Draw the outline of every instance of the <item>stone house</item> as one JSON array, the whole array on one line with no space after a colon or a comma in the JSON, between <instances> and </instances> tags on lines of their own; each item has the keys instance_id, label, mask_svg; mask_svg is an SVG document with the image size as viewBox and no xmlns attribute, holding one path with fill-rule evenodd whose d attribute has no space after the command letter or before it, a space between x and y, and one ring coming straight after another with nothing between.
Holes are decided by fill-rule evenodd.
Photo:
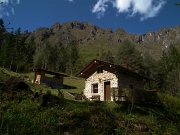
<instances>
[{"instance_id":1,"label":"stone house","mask_svg":"<svg viewBox=\"0 0 180 135\"><path fill-rule=\"evenodd\" d=\"M45 84L51 87L52 88L59 88L63 87L63 83L64 77L68 77L68 75L61 73L50 71L45 69L35 68L31 68L30 70L35 72L34 77L35 78L31 81L34 83L37 84ZM45 75L48 74L48 76Z\"/></svg>"},{"instance_id":2,"label":"stone house","mask_svg":"<svg viewBox=\"0 0 180 135\"><path fill-rule=\"evenodd\" d=\"M80 72L76 75L79 77L81 77L85 79L85 85L84 94L88 99L99 98L100 101L113 100L112 93L111 95L111 90L116 89L118 89L117 93L121 88L128 88L140 90L144 90L144 87L145 83L150 81L151 80L150 78L132 71L119 65L94 59ZM119 100L117 96L115 100Z\"/></svg>"}]
</instances>

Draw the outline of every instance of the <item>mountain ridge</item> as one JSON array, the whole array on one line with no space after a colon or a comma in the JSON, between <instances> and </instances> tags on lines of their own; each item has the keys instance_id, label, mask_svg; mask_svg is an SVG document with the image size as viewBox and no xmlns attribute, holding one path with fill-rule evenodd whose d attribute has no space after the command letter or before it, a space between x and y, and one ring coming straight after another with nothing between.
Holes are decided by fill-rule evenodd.
<instances>
[{"instance_id":1,"label":"mountain ridge","mask_svg":"<svg viewBox=\"0 0 180 135\"><path fill-rule=\"evenodd\" d=\"M94 44L101 45L105 45L109 44L113 45L117 45L121 44L124 40L128 39L131 42L136 45L138 49L142 51L142 52L149 51L153 56L152 52L155 53L159 53L155 51L161 51L167 48L170 44L174 44L180 42L180 26L161 28L155 32L149 31L145 34L135 34L126 32L123 28L118 28L114 31L110 28L105 29L88 22L70 21L71 22L66 22L62 24L58 23L60 22L55 22L50 28L46 27L39 28L35 30L32 32L24 31L23 36L24 34L27 38L28 41L32 35L33 36L35 37L35 42L39 44L43 44L44 42L48 40L50 44L59 46L62 45L71 45L75 43L79 45L90 45ZM140 47L138 48L138 46L142 46Z\"/></svg>"}]
</instances>

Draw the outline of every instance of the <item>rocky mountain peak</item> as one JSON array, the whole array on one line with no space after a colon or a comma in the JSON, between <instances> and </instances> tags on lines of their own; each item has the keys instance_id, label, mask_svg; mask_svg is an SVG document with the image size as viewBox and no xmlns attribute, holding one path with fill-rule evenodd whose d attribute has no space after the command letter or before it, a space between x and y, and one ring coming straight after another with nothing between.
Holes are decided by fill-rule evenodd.
<instances>
[{"instance_id":1,"label":"rocky mountain peak","mask_svg":"<svg viewBox=\"0 0 180 135\"><path fill-rule=\"evenodd\" d=\"M51 29L53 33L54 33L60 29L61 27L61 26L59 22L57 22L53 24L50 29Z\"/></svg>"},{"instance_id":2,"label":"rocky mountain peak","mask_svg":"<svg viewBox=\"0 0 180 135\"><path fill-rule=\"evenodd\" d=\"M82 22L74 21L72 22L71 23L71 27L72 29L75 28L82 30L86 28L84 24Z\"/></svg>"}]
</instances>

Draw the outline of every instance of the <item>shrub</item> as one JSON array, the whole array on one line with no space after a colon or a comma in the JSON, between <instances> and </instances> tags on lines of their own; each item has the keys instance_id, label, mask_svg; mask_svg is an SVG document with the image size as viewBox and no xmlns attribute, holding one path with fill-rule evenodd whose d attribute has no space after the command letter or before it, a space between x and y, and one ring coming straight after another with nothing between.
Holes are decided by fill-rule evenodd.
<instances>
[{"instance_id":1,"label":"shrub","mask_svg":"<svg viewBox=\"0 0 180 135\"><path fill-rule=\"evenodd\" d=\"M46 93L47 94L51 94L51 90L47 90Z\"/></svg>"}]
</instances>

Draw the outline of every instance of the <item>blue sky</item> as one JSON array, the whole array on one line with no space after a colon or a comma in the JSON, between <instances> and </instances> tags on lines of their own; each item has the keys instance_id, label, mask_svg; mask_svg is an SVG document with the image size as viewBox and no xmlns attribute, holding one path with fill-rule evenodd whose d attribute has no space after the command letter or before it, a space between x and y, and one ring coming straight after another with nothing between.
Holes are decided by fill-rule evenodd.
<instances>
[{"instance_id":1,"label":"blue sky","mask_svg":"<svg viewBox=\"0 0 180 135\"><path fill-rule=\"evenodd\" d=\"M89 22L97 26L104 28L112 28L114 32L117 28L121 28L130 33L137 34L145 34L149 30L154 32L161 28L172 26L176 26L180 25L180 7L173 4L180 2L180 0L0 0L4 4L0 4L0 17L3 18L5 24L12 23L7 27L12 27L16 30L20 26L22 33L25 29L31 32L38 28L43 27L50 27L56 22L60 22L60 24L65 22L72 21Z\"/></svg>"}]
</instances>

